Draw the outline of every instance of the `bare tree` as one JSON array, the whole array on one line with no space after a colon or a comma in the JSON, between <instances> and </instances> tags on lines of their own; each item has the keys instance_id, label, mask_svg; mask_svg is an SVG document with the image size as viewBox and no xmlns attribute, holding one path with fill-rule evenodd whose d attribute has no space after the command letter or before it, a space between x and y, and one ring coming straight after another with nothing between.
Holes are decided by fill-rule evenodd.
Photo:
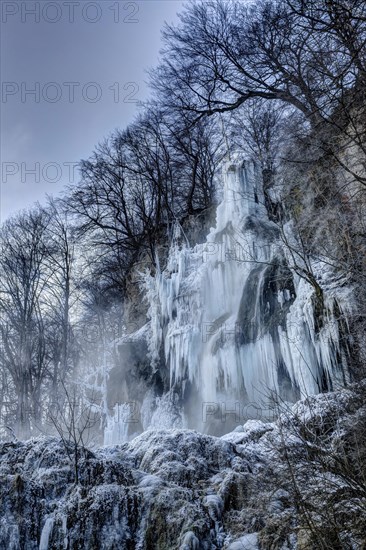
<instances>
[{"instance_id":1,"label":"bare tree","mask_svg":"<svg viewBox=\"0 0 366 550\"><path fill-rule=\"evenodd\" d=\"M166 26L164 31L165 49L162 63L152 75L152 85L170 108L191 111L198 117L236 109L249 100L255 98L284 101L302 112L306 116L315 120L321 104L324 86L312 87L311 82L321 74L314 62L315 37L311 22L305 27L290 15L284 2L257 2L253 7L241 2L219 0L197 3L191 2L181 16L181 23L178 27ZM324 57L323 64L328 62Z\"/></svg>"},{"instance_id":2,"label":"bare tree","mask_svg":"<svg viewBox=\"0 0 366 550\"><path fill-rule=\"evenodd\" d=\"M69 390L65 384L61 383L63 394L62 399L59 399L55 410L50 410L49 420L61 439L66 452L73 466L75 484L78 484L80 479L80 459L86 455L90 455L90 451L87 450L87 446L90 442L92 429L99 420L93 412L93 397L90 401L83 398L81 390L74 383Z\"/></svg>"},{"instance_id":3,"label":"bare tree","mask_svg":"<svg viewBox=\"0 0 366 550\"><path fill-rule=\"evenodd\" d=\"M366 424L365 403L365 388L363 384L359 388L351 387L350 396L334 393L325 402L317 401L316 397L306 396L301 403L292 408L276 395L272 394L271 398L277 419L279 438L273 438L274 449L283 465L280 471L279 483L289 491L289 496L295 508L299 524L299 532L302 531L304 543L311 547L327 550L353 548L356 540L361 543L364 539L366 503L366 482L365 459L366 448L363 436Z\"/></svg>"},{"instance_id":4,"label":"bare tree","mask_svg":"<svg viewBox=\"0 0 366 550\"><path fill-rule=\"evenodd\" d=\"M46 236L48 249L47 264L46 269L52 273L44 293L43 300L49 311L49 322L53 327L48 336L49 344L49 352L53 367L49 374L51 379L53 399L57 399L59 381L64 381L71 369L76 368L77 358L77 353L71 320L71 312L76 313L79 295L78 287L79 283L76 267L75 248L76 244L73 233L73 225L64 211L62 202L49 198L48 204L45 210L49 217Z\"/></svg>"},{"instance_id":5,"label":"bare tree","mask_svg":"<svg viewBox=\"0 0 366 550\"><path fill-rule=\"evenodd\" d=\"M34 427L32 421L41 422L41 387L48 370L48 359L46 351L45 328L45 315L41 299L50 275L46 270L47 248L45 236L48 219L47 214L38 209L26 213L20 214L5 223L1 231L2 253L0 261L1 271L1 285L0 304L2 321L0 326L3 352L1 359L2 368L9 373L16 397L15 425L20 437L28 437Z\"/></svg>"},{"instance_id":6,"label":"bare tree","mask_svg":"<svg viewBox=\"0 0 366 550\"><path fill-rule=\"evenodd\" d=\"M220 144L216 137L213 125L206 122L193 126L182 117L173 117L160 113L158 108L146 112L132 125L124 131L117 131L97 149L92 157L81 164L81 183L71 190L66 202L67 206L79 219L79 233L86 235L91 244L99 248L102 260L99 266L112 284L119 285L123 289L132 265L144 254L150 259L151 265L155 264L156 244L169 230L171 224L177 220L181 221L185 216L200 212L211 205L213 194L213 176L218 163ZM114 274L115 280L110 280Z\"/></svg>"}]
</instances>

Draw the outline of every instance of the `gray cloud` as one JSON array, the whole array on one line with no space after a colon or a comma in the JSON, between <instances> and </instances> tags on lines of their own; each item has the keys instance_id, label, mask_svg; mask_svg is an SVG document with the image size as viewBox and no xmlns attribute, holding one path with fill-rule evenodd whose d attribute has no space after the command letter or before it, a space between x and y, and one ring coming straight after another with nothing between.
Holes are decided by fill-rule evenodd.
<instances>
[{"instance_id":1,"label":"gray cloud","mask_svg":"<svg viewBox=\"0 0 366 550\"><path fill-rule=\"evenodd\" d=\"M2 82L1 99L1 220L5 219L17 210L28 207L36 200L43 201L46 193L56 194L73 178L70 164L89 156L96 144L117 127L123 127L131 121L137 112L136 100L144 100L148 96L146 70L157 63L160 45L160 32L164 21L176 21L183 2L179 0L150 0L130 2L112 0L67 2L63 0L36 2L3 1L1 17L1 78Z\"/></svg>"}]
</instances>

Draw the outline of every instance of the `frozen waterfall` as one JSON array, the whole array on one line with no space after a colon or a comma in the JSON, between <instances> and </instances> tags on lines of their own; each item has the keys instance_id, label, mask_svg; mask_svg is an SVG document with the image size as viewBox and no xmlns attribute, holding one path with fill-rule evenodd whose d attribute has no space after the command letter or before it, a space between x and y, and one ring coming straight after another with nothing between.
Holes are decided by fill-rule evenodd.
<instances>
[{"instance_id":1,"label":"frozen waterfall","mask_svg":"<svg viewBox=\"0 0 366 550\"><path fill-rule=\"evenodd\" d=\"M264 404L273 391L286 401L294 401L305 395L330 389L347 377L347 363L336 312L347 318L348 298L329 286L324 288L325 320L321 329L316 331L313 307L314 288L291 269L291 257L281 235L283 229L268 218L259 170L251 161L228 163L223 171L221 199L216 212L216 224L203 244L190 245L181 228L177 224L166 268L144 278L144 284L149 306L148 343L151 369L159 369L162 358L170 376L170 388L167 392L180 398L182 426L213 433L228 431L234 424L241 424L249 417L265 417L268 413ZM314 264L314 271L324 268Z\"/></svg>"}]
</instances>

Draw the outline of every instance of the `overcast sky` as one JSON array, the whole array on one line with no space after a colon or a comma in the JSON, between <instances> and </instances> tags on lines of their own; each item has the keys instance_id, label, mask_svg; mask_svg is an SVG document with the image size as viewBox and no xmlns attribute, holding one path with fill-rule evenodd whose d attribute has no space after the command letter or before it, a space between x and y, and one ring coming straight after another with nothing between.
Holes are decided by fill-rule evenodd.
<instances>
[{"instance_id":1,"label":"overcast sky","mask_svg":"<svg viewBox=\"0 0 366 550\"><path fill-rule=\"evenodd\" d=\"M183 2L179 0L99 1L9 1L1 0L1 29L1 221L19 209L30 207L34 201L44 201L46 193L57 195L63 186L78 176L74 166L81 158L87 158L92 152L95 145L117 127L125 127L134 117L137 111L136 100L144 100L148 96L146 69L156 65L161 45L160 32L165 20L169 22L177 21L177 12L181 11Z\"/></svg>"}]
</instances>

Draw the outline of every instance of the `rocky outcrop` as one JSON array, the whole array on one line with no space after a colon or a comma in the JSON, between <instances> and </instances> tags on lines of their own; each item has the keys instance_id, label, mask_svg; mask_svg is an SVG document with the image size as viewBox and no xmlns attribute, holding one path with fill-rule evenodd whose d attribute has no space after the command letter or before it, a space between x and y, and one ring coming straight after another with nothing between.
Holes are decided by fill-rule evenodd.
<instances>
[{"instance_id":1,"label":"rocky outcrop","mask_svg":"<svg viewBox=\"0 0 366 550\"><path fill-rule=\"evenodd\" d=\"M289 409L283 403L278 421L271 423L251 420L220 438L180 429L148 431L123 445L79 452L79 484L74 483L74 469L64 444L54 438L40 438L22 442L3 442L0 446L0 549L44 550L139 549L143 550L246 549L363 548L366 525L366 488L364 484L366 445L360 436L366 425L365 386L308 398Z\"/></svg>"}]
</instances>

